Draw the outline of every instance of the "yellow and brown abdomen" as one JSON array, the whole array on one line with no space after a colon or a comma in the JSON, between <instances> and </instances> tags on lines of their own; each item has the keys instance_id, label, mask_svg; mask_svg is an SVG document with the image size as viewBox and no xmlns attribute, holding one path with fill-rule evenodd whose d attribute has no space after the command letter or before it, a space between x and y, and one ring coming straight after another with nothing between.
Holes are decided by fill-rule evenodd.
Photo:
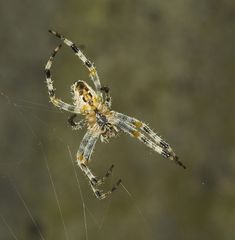
<instances>
[{"instance_id":1,"label":"yellow and brown abdomen","mask_svg":"<svg viewBox=\"0 0 235 240\"><path fill-rule=\"evenodd\" d=\"M87 114L88 112L92 111L98 107L101 103L102 100L100 99L99 98L93 89L87 84L83 81L76 81L72 86L72 90L74 95L73 100L74 98L74 103L80 110L81 114Z\"/></svg>"}]
</instances>

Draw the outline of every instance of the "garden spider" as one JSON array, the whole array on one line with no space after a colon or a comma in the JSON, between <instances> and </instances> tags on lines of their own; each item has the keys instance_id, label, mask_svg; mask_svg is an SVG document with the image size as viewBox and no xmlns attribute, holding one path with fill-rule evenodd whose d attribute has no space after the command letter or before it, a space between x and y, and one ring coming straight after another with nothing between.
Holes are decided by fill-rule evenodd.
<instances>
[{"instance_id":1,"label":"garden spider","mask_svg":"<svg viewBox=\"0 0 235 240\"><path fill-rule=\"evenodd\" d=\"M95 67L93 63L89 61L86 57L76 45L62 35L54 31L49 30L49 32L62 40L65 45L69 46L80 59L89 71L89 75L95 86L95 91L85 82L81 80L76 81L71 87L71 91L73 96L73 105L64 102L55 96L55 90L51 76L51 68L53 60L61 45L55 48L47 63L45 68L46 80L49 96L52 103L57 107L73 114L68 120L68 121L74 130L78 130L87 124L87 132L83 138L77 153L76 158L77 164L88 178L91 187L95 195L99 199L104 199L114 191L122 183L120 178L110 191L104 192L98 188L111 173L114 166L112 165L104 177L98 178L93 174L88 166L93 150L98 139L100 138L102 142L108 142L109 138L116 136L120 130L139 140L150 148L163 156L175 162L182 167L187 168L180 161L169 145L159 136L154 132L144 123L132 117L127 116L121 113L111 110L111 98L109 92L109 87L102 87ZM86 118L78 122L74 121L77 114L83 115Z\"/></svg>"}]
</instances>

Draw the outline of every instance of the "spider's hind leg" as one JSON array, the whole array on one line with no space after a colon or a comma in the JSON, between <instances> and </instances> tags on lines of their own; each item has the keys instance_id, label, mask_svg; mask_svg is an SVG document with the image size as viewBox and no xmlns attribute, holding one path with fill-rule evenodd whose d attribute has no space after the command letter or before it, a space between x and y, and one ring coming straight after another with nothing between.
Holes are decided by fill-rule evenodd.
<instances>
[{"instance_id":1,"label":"spider's hind leg","mask_svg":"<svg viewBox=\"0 0 235 240\"><path fill-rule=\"evenodd\" d=\"M91 181L90 183L91 187L96 197L101 200L106 198L116 190L121 183L121 179L120 179L115 183L117 184L113 185L112 189L104 193L102 190L100 190L93 185Z\"/></svg>"},{"instance_id":2,"label":"spider's hind leg","mask_svg":"<svg viewBox=\"0 0 235 240\"><path fill-rule=\"evenodd\" d=\"M91 171L87 165L88 164L82 163L77 164L79 165L81 169L85 174L88 177L90 185L96 197L101 200L106 198L117 189L121 182L121 179L118 180L109 191L105 192L102 190L98 188L98 185L104 182L104 180L111 174L107 172L105 176L103 178L99 179L93 175ZM81 159L81 156L80 157Z\"/></svg>"},{"instance_id":3,"label":"spider's hind leg","mask_svg":"<svg viewBox=\"0 0 235 240\"><path fill-rule=\"evenodd\" d=\"M107 178L111 175L114 167L113 163L111 166L103 177L101 177L93 179L92 183L94 187L95 186L98 186L104 183Z\"/></svg>"},{"instance_id":4,"label":"spider's hind leg","mask_svg":"<svg viewBox=\"0 0 235 240\"><path fill-rule=\"evenodd\" d=\"M112 189L106 192L104 192L98 188L99 185L103 183L108 176L112 173L112 170L114 166L112 165L107 172L104 177L100 178L98 178L92 173L90 168L88 166L90 159L96 143L99 137L99 134L93 132L93 131L89 130L88 131L85 135L80 145L79 149L77 153L77 162L79 166L84 173L88 178L92 189L94 193L98 199L103 199L105 198L117 189L121 182L121 180L118 180L116 184L112 187Z\"/></svg>"},{"instance_id":5,"label":"spider's hind leg","mask_svg":"<svg viewBox=\"0 0 235 240\"><path fill-rule=\"evenodd\" d=\"M123 131L136 138L146 145L150 148L162 155L165 158L167 158L173 161L186 170L186 166L180 161L178 157L173 151L169 144L165 142L162 138L155 133L145 124L138 120L134 118L132 118L120 113L116 113L117 118L119 119L118 124L118 125ZM139 130L142 130L148 136L146 136Z\"/></svg>"},{"instance_id":6,"label":"spider's hind leg","mask_svg":"<svg viewBox=\"0 0 235 240\"><path fill-rule=\"evenodd\" d=\"M153 139L155 143L162 147L162 148L167 149L167 151L171 152L172 150L169 144L164 141L160 136L151 129L148 125L141 121L136 119L137 118L130 117L121 113L117 113L119 112L115 113L117 114L118 119L125 122L138 129L140 129L152 139Z\"/></svg>"}]
</instances>

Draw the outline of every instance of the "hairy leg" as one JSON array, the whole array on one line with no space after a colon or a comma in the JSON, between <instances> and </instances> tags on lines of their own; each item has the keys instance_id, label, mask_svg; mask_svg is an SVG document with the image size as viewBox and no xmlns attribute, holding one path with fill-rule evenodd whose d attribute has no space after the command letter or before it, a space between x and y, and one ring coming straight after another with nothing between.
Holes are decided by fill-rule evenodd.
<instances>
[{"instance_id":1,"label":"hairy leg","mask_svg":"<svg viewBox=\"0 0 235 240\"><path fill-rule=\"evenodd\" d=\"M79 57L79 58L87 68L89 71L89 75L95 86L97 93L98 96L102 97L101 90L101 86L98 74L95 67L91 61L86 58L86 57L78 47L72 42L66 38L62 35L57 32L50 30L48 31L51 33L62 40L62 41L74 51L75 55Z\"/></svg>"},{"instance_id":2,"label":"hairy leg","mask_svg":"<svg viewBox=\"0 0 235 240\"><path fill-rule=\"evenodd\" d=\"M49 97L52 103L57 107L63 110L74 113L76 112L75 108L76 107L72 105L64 102L61 100L57 98L56 98L55 94L55 90L52 79L51 78L51 68L53 61L54 58L59 49L60 49L61 45L57 47L56 47L53 52L48 61L45 67L46 80L48 91Z\"/></svg>"},{"instance_id":3,"label":"hairy leg","mask_svg":"<svg viewBox=\"0 0 235 240\"><path fill-rule=\"evenodd\" d=\"M168 152L172 152L173 151L169 144L165 141L156 133L151 129L148 125L141 121L136 119L137 118L130 117L121 113L115 112L117 118L121 121L122 121L126 122L132 126L138 129L140 129L155 142L155 143L163 148L167 149Z\"/></svg>"},{"instance_id":4,"label":"hairy leg","mask_svg":"<svg viewBox=\"0 0 235 240\"><path fill-rule=\"evenodd\" d=\"M113 166L112 166L103 178L99 179L94 175L93 174L88 166L89 161L95 145L99 137L99 134L94 134L94 132L88 130L83 139L80 145L79 149L77 153L77 162L82 171L83 171L88 178L92 189L94 193L98 199L103 199L105 198L113 192L121 182L121 180L120 180L113 186L111 190L104 192L96 187L99 185L104 182L104 181L111 173Z\"/></svg>"},{"instance_id":5,"label":"hairy leg","mask_svg":"<svg viewBox=\"0 0 235 240\"><path fill-rule=\"evenodd\" d=\"M125 121L122 119L123 120L118 120L117 125L119 128L133 137L136 138L144 144L155 151L156 152L160 154L165 158L167 158L173 161L179 165L184 168L186 168L184 164L183 164L172 150L170 147L170 151L168 150L169 148L166 148L162 146L160 146L155 142L149 138L145 136L142 132L140 132L138 128L132 125L129 121Z\"/></svg>"}]
</instances>

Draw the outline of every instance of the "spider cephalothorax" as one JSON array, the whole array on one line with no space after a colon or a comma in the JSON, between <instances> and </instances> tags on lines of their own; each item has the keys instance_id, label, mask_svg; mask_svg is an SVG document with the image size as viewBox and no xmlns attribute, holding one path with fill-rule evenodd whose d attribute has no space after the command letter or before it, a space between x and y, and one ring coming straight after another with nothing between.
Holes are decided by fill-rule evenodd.
<instances>
[{"instance_id":1,"label":"spider cephalothorax","mask_svg":"<svg viewBox=\"0 0 235 240\"><path fill-rule=\"evenodd\" d=\"M64 102L56 97L50 71L53 60L61 45L54 50L47 63L45 69L48 91L51 102L57 107L63 110L73 113L73 115L67 120L75 131L87 125L87 131L81 143L76 156L78 165L88 178L93 191L98 199L104 199L116 189L122 180L118 180L111 190L105 193L97 187L111 174L113 168L113 164L107 172L104 177L98 178L93 174L88 166L90 159L96 143L99 138L104 142L108 142L109 138L116 136L120 130L139 140L150 148L162 155L162 156L175 162L182 167L185 168L171 148L163 139L154 132L144 123L136 119L115 111L111 111L111 98L107 87L101 87L100 81L96 70L93 64L90 62L76 45L62 35L54 31L49 31L59 38L68 46L69 46L80 59L89 71L89 75L95 86L95 91L85 82L81 80L77 81L71 86L71 90L73 97L73 105ZM75 122L76 115L79 114L83 115L85 119Z\"/></svg>"}]
</instances>

